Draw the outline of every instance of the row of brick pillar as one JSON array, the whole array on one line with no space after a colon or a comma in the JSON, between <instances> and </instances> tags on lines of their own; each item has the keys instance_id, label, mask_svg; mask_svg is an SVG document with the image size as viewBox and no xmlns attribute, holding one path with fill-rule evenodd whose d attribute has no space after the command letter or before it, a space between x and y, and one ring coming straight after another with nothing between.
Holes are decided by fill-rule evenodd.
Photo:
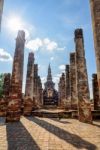
<instances>
[{"instance_id":1,"label":"row of brick pillar","mask_svg":"<svg viewBox=\"0 0 100 150\"><path fill-rule=\"evenodd\" d=\"M31 115L33 109L37 109L35 108L38 107L42 105L42 85L41 80L38 74L38 65L36 64L34 64L34 53L29 53L28 60L27 68L26 83L25 92L25 96L22 95L22 91L23 75L24 57L25 36L25 32L23 31L19 31L16 40L16 45L13 63L12 76L10 75L12 74L5 74L4 79L3 96L0 100L0 115L2 116L6 116L6 121L8 122L15 121L19 121L22 112L22 110L24 115Z\"/></svg>"},{"instance_id":2,"label":"row of brick pillar","mask_svg":"<svg viewBox=\"0 0 100 150\"><path fill-rule=\"evenodd\" d=\"M65 75L63 72L60 79L59 86L59 92L61 104L61 106L65 107L67 109L78 110L79 118L80 121L91 123L92 121L91 109L90 98L89 88L88 83L88 79L86 63L85 55L84 44L83 33L82 29L76 29L75 32L75 39L74 37L75 43L75 52L71 53L70 54L70 65L66 65Z\"/></svg>"},{"instance_id":3,"label":"row of brick pillar","mask_svg":"<svg viewBox=\"0 0 100 150\"><path fill-rule=\"evenodd\" d=\"M61 104L63 105L65 103L68 110L70 108L75 109L79 109L79 117L80 121L81 119L88 122L88 121L91 122L91 112L90 103L88 103L90 98L89 94L88 81L87 73L85 56L84 47L84 40L82 34L79 34L80 31L76 30L75 35L75 45L76 49L75 53L71 53L70 56L70 65L66 65L66 68L65 75L63 73L61 79L60 77L59 87L60 103L62 98L63 99ZM93 74L92 77L93 96L94 105L94 109L96 110L100 110L100 0L90 0L91 13L92 19L93 28L94 42L96 59L97 73ZM65 92L63 91L62 93L61 88L61 87L65 87ZM82 111L82 108L84 108L84 111ZM63 102L65 100L66 98L66 102ZM82 115L81 117L80 115L81 113ZM76 74L75 72L76 69ZM66 97L65 95L66 92ZM76 63L76 67L75 65ZM70 84L69 82L70 80Z\"/></svg>"},{"instance_id":4,"label":"row of brick pillar","mask_svg":"<svg viewBox=\"0 0 100 150\"><path fill-rule=\"evenodd\" d=\"M31 115L33 109L35 109L42 106L42 85L40 77L38 74L38 65L36 64L34 64L34 53L30 52L32 53L29 53L27 68L26 84L25 94L24 107L23 114L26 115Z\"/></svg>"}]
</instances>

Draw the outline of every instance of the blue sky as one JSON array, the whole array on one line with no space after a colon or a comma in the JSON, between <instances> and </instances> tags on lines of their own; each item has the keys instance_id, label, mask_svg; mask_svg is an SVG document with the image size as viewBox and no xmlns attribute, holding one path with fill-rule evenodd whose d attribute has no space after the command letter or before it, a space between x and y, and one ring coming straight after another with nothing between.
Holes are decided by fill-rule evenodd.
<instances>
[{"instance_id":1,"label":"blue sky","mask_svg":"<svg viewBox=\"0 0 100 150\"><path fill-rule=\"evenodd\" d=\"M2 26L2 30L0 36L0 73L8 72L12 72L12 59L14 54L15 46L15 39L17 35L17 29L15 30L15 26L13 27L10 23L14 18L20 22L20 27L25 30L26 34L25 58L24 65L24 85L25 83L25 78L28 54L30 51L34 51L35 55L35 61L39 66L39 73L44 83L47 72L48 64L51 63L53 78L54 82L58 82L59 75L64 71L64 65L69 63L69 53L75 51L74 36L74 30L77 28L83 28L84 32L85 49L86 53L87 64L89 80L90 90L91 92L92 78L92 73L96 72L95 58L93 41L93 37L91 19L90 9L88 0L33 0L17 0L16 2L13 0L6 0L4 4L4 8Z\"/></svg>"}]
</instances>

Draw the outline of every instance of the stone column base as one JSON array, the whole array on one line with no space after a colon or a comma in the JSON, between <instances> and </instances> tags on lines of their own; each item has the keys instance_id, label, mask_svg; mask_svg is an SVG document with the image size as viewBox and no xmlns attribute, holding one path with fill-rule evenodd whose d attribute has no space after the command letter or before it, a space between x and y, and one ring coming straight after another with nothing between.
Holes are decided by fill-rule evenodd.
<instances>
[{"instance_id":1,"label":"stone column base","mask_svg":"<svg viewBox=\"0 0 100 150\"><path fill-rule=\"evenodd\" d=\"M13 95L9 98L8 102L7 113L6 118L6 122L13 122L20 121L21 111L21 100L18 98L13 96Z\"/></svg>"},{"instance_id":2,"label":"stone column base","mask_svg":"<svg viewBox=\"0 0 100 150\"><path fill-rule=\"evenodd\" d=\"M23 115L28 116L30 116L32 113L33 106L33 102L31 98L27 97L24 99L24 104Z\"/></svg>"},{"instance_id":3,"label":"stone column base","mask_svg":"<svg viewBox=\"0 0 100 150\"><path fill-rule=\"evenodd\" d=\"M92 118L91 107L90 103L84 100L80 100L79 103L78 113L79 117L78 115L79 121L86 123L92 123Z\"/></svg>"},{"instance_id":4,"label":"stone column base","mask_svg":"<svg viewBox=\"0 0 100 150\"><path fill-rule=\"evenodd\" d=\"M0 98L0 115L1 117L5 117L7 112L7 104L6 99L2 98Z\"/></svg>"},{"instance_id":5,"label":"stone column base","mask_svg":"<svg viewBox=\"0 0 100 150\"><path fill-rule=\"evenodd\" d=\"M15 122L20 121L21 111L8 111L7 114L6 118L6 122Z\"/></svg>"},{"instance_id":6,"label":"stone column base","mask_svg":"<svg viewBox=\"0 0 100 150\"><path fill-rule=\"evenodd\" d=\"M68 102L67 100L66 103L65 110L71 110L71 101Z\"/></svg>"}]
</instances>

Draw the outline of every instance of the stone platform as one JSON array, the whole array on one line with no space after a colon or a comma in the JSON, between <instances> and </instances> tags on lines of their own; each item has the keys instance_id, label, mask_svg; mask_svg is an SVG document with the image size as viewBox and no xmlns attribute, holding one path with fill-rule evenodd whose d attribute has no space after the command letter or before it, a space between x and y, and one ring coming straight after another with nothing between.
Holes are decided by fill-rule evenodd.
<instances>
[{"instance_id":1,"label":"stone platform","mask_svg":"<svg viewBox=\"0 0 100 150\"><path fill-rule=\"evenodd\" d=\"M29 117L23 117L22 115L20 122L14 123L9 123L5 124L4 122L4 118L0 118L0 150L100 150L100 121L95 121L94 120L93 125L82 123L75 119L66 119L50 118Z\"/></svg>"},{"instance_id":2,"label":"stone platform","mask_svg":"<svg viewBox=\"0 0 100 150\"><path fill-rule=\"evenodd\" d=\"M34 116L40 117L51 118L78 118L78 111L76 110L72 110L66 111L62 109L56 108L57 109L53 108L49 108L51 109L41 109L33 111L32 114ZM93 119L100 119L100 111L98 110L93 110L92 113Z\"/></svg>"}]
</instances>

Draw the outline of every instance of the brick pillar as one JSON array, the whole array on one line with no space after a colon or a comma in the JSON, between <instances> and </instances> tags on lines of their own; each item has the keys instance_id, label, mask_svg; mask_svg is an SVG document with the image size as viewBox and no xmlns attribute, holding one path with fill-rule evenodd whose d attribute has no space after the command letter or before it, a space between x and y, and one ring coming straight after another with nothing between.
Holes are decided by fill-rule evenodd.
<instances>
[{"instance_id":1,"label":"brick pillar","mask_svg":"<svg viewBox=\"0 0 100 150\"><path fill-rule=\"evenodd\" d=\"M6 114L7 112L7 108L9 100L9 96L11 87L11 75L12 74L9 73L5 74L4 81L3 90L4 98L6 102L5 105L6 103Z\"/></svg>"},{"instance_id":2,"label":"brick pillar","mask_svg":"<svg viewBox=\"0 0 100 150\"><path fill-rule=\"evenodd\" d=\"M43 93L41 79L39 75L38 77L38 81L37 86L38 84L37 89L37 94L39 107L42 107L43 101Z\"/></svg>"},{"instance_id":3,"label":"brick pillar","mask_svg":"<svg viewBox=\"0 0 100 150\"><path fill-rule=\"evenodd\" d=\"M38 74L38 65L36 64L34 64L34 72L33 85L34 85L33 90L33 94L34 100L33 107L36 108L37 108L38 103L37 96L37 88L38 84L37 86Z\"/></svg>"},{"instance_id":4,"label":"brick pillar","mask_svg":"<svg viewBox=\"0 0 100 150\"><path fill-rule=\"evenodd\" d=\"M92 82L93 90L93 94L94 106L94 110L98 110L99 108L99 89L97 77L97 74L93 74L92 77Z\"/></svg>"},{"instance_id":5,"label":"brick pillar","mask_svg":"<svg viewBox=\"0 0 100 150\"><path fill-rule=\"evenodd\" d=\"M95 50L96 60L97 70L97 74L99 89L99 99L98 106L100 110L100 0L90 0L91 11L92 19L93 28L94 38L94 42Z\"/></svg>"},{"instance_id":6,"label":"brick pillar","mask_svg":"<svg viewBox=\"0 0 100 150\"><path fill-rule=\"evenodd\" d=\"M3 76L5 76L4 79L3 92L4 95L8 102L8 100L11 86L11 75L12 74L8 73Z\"/></svg>"},{"instance_id":7,"label":"brick pillar","mask_svg":"<svg viewBox=\"0 0 100 150\"><path fill-rule=\"evenodd\" d=\"M39 93L39 97L40 105L41 107L43 103L43 92L41 80L40 75L39 77L39 85L38 86L40 95Z\"/></svg>"},{"instance_id":8,"label":"brick pillar","mask_svg":"<svg viewBox=\"0 0 100 150\"><path fill-rule=\"evenodd\" d=\"M28 61L27 68L26 84L25 94L24 105L24 109L23 114L26 115L31 115L33 106L33 74L34 60L34 53L30 52L32 53L29 53Z\"/></svg>"},{"instance_id":9,"label":"brick pillar","mask_svg":"<svg viewBox=\"0 0 100 150\"><path fill-rule=\"evenodd\" d=\"M63 72L62 75L60 79L60 94L61 106L62 108L66 108L66 93L65 80L65 74Z\"/></svg>"},{"instance_id":10,"label":"brick pillar","mask_svg":"<svg viewBox=\"0 0 100 150\"><path fill-rule=\"evenodd\" d=\"M14 57L13 64L12 76L11 81L11 85L10 98L8 104L7 116L6 118L7 122L10 121L18 121L20 120L21 110L21 104L22 94L22 90L23 74L23 69L24 57L24 53L25 37L25 32L23 31L19 31L16 39L16 45Z\"/></svg>"},{"instance_id":11,"label":"brick pillar","mask_svg":"<svg viewBox=\"0 0 100 150\"><path fill-rule=\"evenodd\" d=\"M39 95L40 97L39 88L40 88L39 85L40 87L39 82L39 78L41 77L37 76L36 85L36 94L37 106L40 107L40 102Z\"/></svg>"},{"instance_id":12,"label":"brick pillar","mask_svg":"<svg viewBox=\"0 0 100 150\"><path fill-rule=\"evenodd\" d=\"M77 110L78 106L78 102L77 89L77 85L76 80L77 82L76 75L76 56L75 52L71 53L70 54L70 82L71 86L70 84L71 88L71 109L76 110Z\"/></svg>"},{"instance_id":13,"label":"brick pillar","mask_svg":"<svg viewBox=\"0 0 100 150\"><path fill-rule=\"evenodd\" d=\"M91 106L90 103L90 96L88 82L88 78L87 71L86 62L85 55L84 44L83 33L82 29L76 29L75 32L75 38L76 54L76 58L77 74L77 81L78 97L78 101L79 107L78 105L79 109L78 107L79 113L79 120L83 122L90 123L92 122Z\"/></svg>"},{"instance_id":14,"label":"brick pillar","mask_svg":"<svg viewBox=\"0 0 100 150\"><path fill-rule=\"evenodd\" d=\"M71 95L70 82L70 66L68 65L66 65L65 76L65 80L66 94L66 109L71 109Z\"/></svg>"},{"instance_id":15,"label":"brick pillar","mask_svg":"<svg viewBox=\"0 0 100 150\"><path fill-rule=\"evenodd\" d=\"M9 72L8 74L4 74L4 78L3 89L3 96L4 97L0 98L0 116L6 116L7 112L7 106L9 98L10 87L11 79L11 75Z\"/></svg>"},{"instance_id":16,"label":"brick pillar","mask_svg":"<svg viewBox=\"0 0 100 150\"><path fill-rule=\"evenodd\" d=\"M59 98L58 103L59 108L61 105L61 76L58 84L58 100Z\"/></svg>"}]
</instances>

